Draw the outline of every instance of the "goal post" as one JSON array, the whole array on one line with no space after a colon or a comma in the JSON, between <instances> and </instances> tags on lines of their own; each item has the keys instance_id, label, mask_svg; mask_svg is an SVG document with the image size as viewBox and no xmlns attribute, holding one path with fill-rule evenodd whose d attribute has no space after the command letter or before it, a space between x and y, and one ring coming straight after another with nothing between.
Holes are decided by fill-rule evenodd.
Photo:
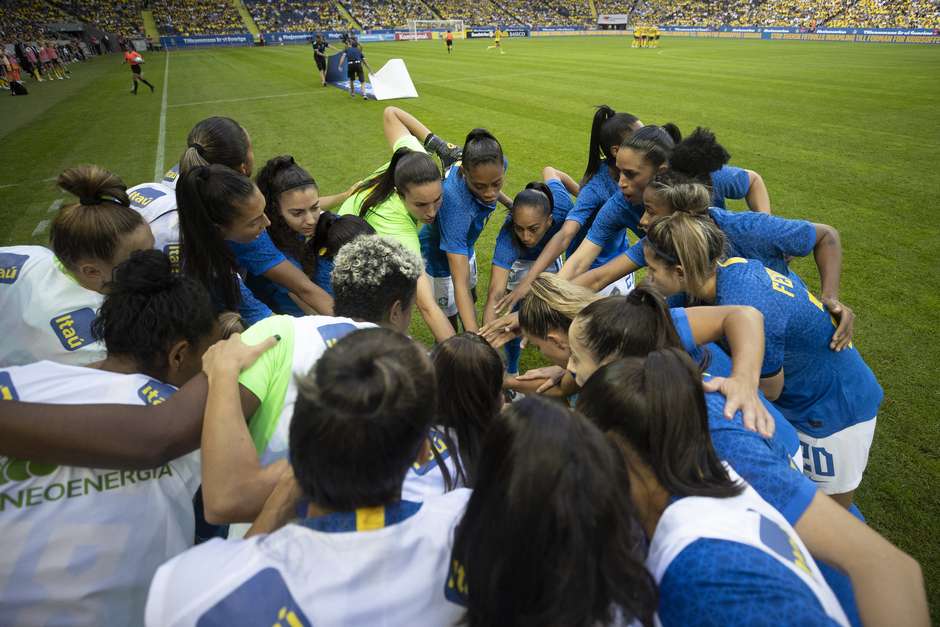
<instances>
[{"instance_id":1,"label":"goal post","mask_svg":"<svg viewBox=\"0 0 940 627\"><path fill-rule=\"evenodd\" d=\"M442 33L450 30L453 34L455 38L465 38L465 29L463 20L409 20L407 24L410 35L409 39L416 41L420 38L418 33L438 32Z\"/></svg>"}]
</instances>

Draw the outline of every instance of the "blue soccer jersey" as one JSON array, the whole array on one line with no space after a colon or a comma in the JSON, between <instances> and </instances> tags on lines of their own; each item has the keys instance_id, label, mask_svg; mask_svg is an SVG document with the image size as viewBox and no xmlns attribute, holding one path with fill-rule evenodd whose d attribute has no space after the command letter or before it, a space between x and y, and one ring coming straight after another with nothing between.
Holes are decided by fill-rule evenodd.
<instances>
[{"instance_id":1,"label":"blue soccer jersey","mask_svg":"<svg viewBox=\"0 0 940 627\"><path fill-rule=\"evenodd\" d=\"M302 265L293 256L287 255L277 248L266 231L263 231L259 237L248 244L226 241L235 256L239 268L247 273L246 284L258 299L268 304L272 310L279 314L301 316L306 315L291 299L287 288L265 277L264 273L287 260L300 270Z\"/></svg>"},{"instance_id":2,"label":"blue soccer jersey","mask_svg":"<svg viewBox=\"0 0 940 627\"><path fill-rule=\"evenodd\" d=\"M535 261L551 239L560 229L573 206L572 198L561 181L557 179L551 179L547 183L551 191L553 199L552 225L541 239L535 246L528 248L521 248L514 241L512 230L513 226L512 217L508 216L497 237L492 264L511 271L514 262L518 260L529 261Z\"/></svg>"},{"instance_id":3,"label":"blue soccer jersey","mask_svg":"<svg viewBox=\"0 0 940 627\"><path fill-rule=\"evenodd\" d=\"M712 185L712 206L725 209L725 198L738 199L745 198L750 188L750 179L747 171L738 167L726 165L711 173Z\"/></svg>"},{"instance_id":4,"label":"blue soccer jersey","mask_svg":"<svg viewBox=\"0 0 940 627\"><path fill-rule=\"evenodd\" d=\"M579 230L569 245L565 255L571 257L586 237L600 210L609 199L615 195L622 195L616 181L610 176L606 161L600 164L595 172L585 185L581 187L575 203L567 218L580 226ZM604 247L590 268L596 268L614 258L626 248L627 243L625 238L611 241Z\"/></svg>"},{"instance_id":5,"label":"blue soccer jersey","mask_svg":"<svg viewBox=\"0 0 940 627\"><path fill-rule=\"evenodd\" d=\"M419 235L427 272L433 277L450 277L450 269L447 259L447 253L456 254L472 257L474 253L474 248L479 236L496 207L496 203L486 204L473 195L459 171L458 166L453 165L443 185L443 201L435 221L422 229Z\"/></svg>"},{"instance_id":6,"label":"blue soccer jersey","mask_svg":"<svg viewBox=\"0 0 940 627\"><path fill-rule=\"evenodd\" d=\"M318 258L316 269L314 275L314 283L320 287L331 296L334 296L332 285L332 275L334 267L334 260L322 256Z\"/></svg>"},{"instance_id":7,"label":"blue soccer jersey","mask_svg":"<svg viewBox=\"0 0 940 627\"><path fill-rule=\"evenodd\" d=\"M635 205L625 198L621 192L610 197L599 211L586 236L587 240L602 248L605 253L613 247L620 254L625 253L629 245L626 235L626 229L630 230L639 237L643 236L643 232L639 227L639 221L644 212L643 205ZM592 267L596 266L600 260L599 256Z\"/></svg>"},{"instance_id":8,"label":"blue soccer jersey","mask_svg":"<svg viewBox=\"0 0 940 627\"><path fill-rule=\"evenodd\" d=\"M732 258L718 265L715 304L724 305L751 305L764 315L765 335L765 355L762 370L762 376L771 376L784 370L784 388L776 403L787 419L800 431L814 437L826 437L853 425L875 417L884 394L874 375L854 346L838 352L830 350L829 346L835 327L835 322L820 301L800 284L789 277L765 267L758 261Z\"/></svg>"}]
</instances>

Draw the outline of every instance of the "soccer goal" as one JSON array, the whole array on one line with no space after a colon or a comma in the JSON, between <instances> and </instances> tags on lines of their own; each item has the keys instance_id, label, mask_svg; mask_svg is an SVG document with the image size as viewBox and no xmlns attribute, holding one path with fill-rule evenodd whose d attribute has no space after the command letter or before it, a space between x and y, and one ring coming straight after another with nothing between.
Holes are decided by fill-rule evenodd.
<instances>
[{"instance_id":1,"label":"soccer goal","mask_svg":"<svg viewBox=\"0 0 940 627\"><path fill-rule=\"evenodd\" d=\"M450 30L453 34L455 38L464 38L465 33L464 22L461 20L409 20L407 24L410 34L409 39L413 40L426 39L431 39L430 33L434 31L443 32Z\"/></svg>"}]
</instances>

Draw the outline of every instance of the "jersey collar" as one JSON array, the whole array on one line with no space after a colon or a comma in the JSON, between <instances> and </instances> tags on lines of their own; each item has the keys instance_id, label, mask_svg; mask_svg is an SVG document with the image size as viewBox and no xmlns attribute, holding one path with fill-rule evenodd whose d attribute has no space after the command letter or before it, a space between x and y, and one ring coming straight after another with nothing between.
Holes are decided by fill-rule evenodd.
<instances>
[{"instance_id":1,"label":"jersey collar","mask_svg":"<svg viewBox=\"0 0 940 627\"><path fill-rule=\"evenodd\" d=\"M422 504L409 501L397 501L388 505L368 508L362 508L348 512L336 512L322 516L307 518L301 521L302 525L314 530L328 533L370 531L385 528L403 521L417 513Z\"/></svg>"}]
</instances>

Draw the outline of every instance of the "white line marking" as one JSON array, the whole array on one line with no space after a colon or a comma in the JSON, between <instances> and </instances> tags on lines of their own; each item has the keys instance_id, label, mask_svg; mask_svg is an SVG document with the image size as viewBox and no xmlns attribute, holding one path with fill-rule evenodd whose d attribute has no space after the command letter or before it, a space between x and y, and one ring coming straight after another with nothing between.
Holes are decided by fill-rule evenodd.
<instances>
[{"instance_id":1,"label":"white line marking","mask_svg":"<svg viewBox=\"0 0 940 627\"><path fill-rule=\"evenodd\" d=\"M16 183L0 185L0 189L4 189L17 186L24 185L35 185L39 183L43 183L47 182L56 181L58 177L50 177L41 180L35 181L25 181Z\"/></svg>"},{"instance_id":2,"label":"white line marking","mask_svg":"<svg viewBox=\"0 0 940 627\"><path fill-rule=\"evenodd\" d=\"M56 211L61 207L63 203L63 199L60 199L53 201L47 210L47 213L52 213Z\"/></svg>"},{"instance_id":3,"label":"white line marking","mask_svg":"<svg viewBox=\"0 0 940 627\"><path fill-rule=\"evenodd\" d=\"M169 105L169 108L173 108L204 105L208 104L227 103L269 99L289 97L300 96L312 96L312 91L306 91L302 92L294 92L259 96L225 99L180 103Z\"/></svg>"},{"instance_id":4,"label":"white line marking","mask_svg":"<svg viewBox=\"0 0 940 627\"><path fill-rule=\"evenodd\" d=\"M35 237L46 230L49 225L50 221L47 219L43 219L38 223L36 227L32 233L32 236Z\"/></svg>"},{"instance_id":5,"label":"white line marking","mask_svg":"<svg viewBox=\"0 0 940 627\"><path fill-rule=\"evenodd\" d=\"M168 89L168 68L170 55L169 52L165 52L165 68L162 89L162 100L159 124L158 139L156 151L154 175L153 181L160 181L164 172L165 148L165 140L166 120Z\"/></svg>"}]
</instances>

